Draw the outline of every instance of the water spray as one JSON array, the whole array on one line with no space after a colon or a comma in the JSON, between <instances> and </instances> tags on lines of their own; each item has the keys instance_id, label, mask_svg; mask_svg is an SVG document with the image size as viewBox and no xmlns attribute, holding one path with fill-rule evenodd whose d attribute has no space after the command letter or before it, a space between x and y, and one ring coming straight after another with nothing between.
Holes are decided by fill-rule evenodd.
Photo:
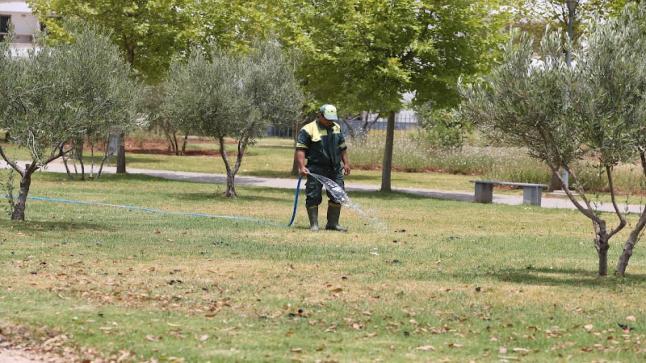
<instances>
[{"instance_id":1,"label":"water spray","mask_svg":"<svg viewBox=\"0 0 646 363\"><path fill-rule=\"evenodd\" d=\"M307 175L311 176L325 186L326 191L330 193L335 201L345 207L351 208L362 217L370 221L372 225L382 229L386 228L384 224L376 218L370 215L350 199L344 188L329 178L314 173L310 173ZM292 227L295 221L296 216L301 183L302 183L303 176L299 176L297 186L295 191L295 195L292 215L288 227Z\"/></svg>"}]
</instances>

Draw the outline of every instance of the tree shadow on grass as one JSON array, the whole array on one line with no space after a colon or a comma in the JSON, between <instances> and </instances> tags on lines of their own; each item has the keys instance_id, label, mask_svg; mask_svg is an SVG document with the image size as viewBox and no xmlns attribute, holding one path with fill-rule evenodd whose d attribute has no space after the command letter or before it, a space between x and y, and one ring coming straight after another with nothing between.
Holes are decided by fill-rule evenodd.
<instances>
[{"instance_id":1,"label":"tree shadow on grass","mask_svg":"<svg viewBox=\"0 0 646 363\"><path fill-rule=\"evenodd\" d=\"M20 222L13 222L8 220L0 221L0 228L16 232L36 233L51 232L91 231L116 231L116 229L103 224L87 222L61 221L33 221L29 220Z\"/></svg>"},{"instance_id":2,"label":"tree shadow on grass","mask_svg":"<svg viewBox=\"0 0 646 363\"><path fill-rule=\"evenodd\" d=\"M599 277L596 271L590 270L567 268L557 268L534 267L530 268L513 268L503 269L489 275L503 282L510 282L514 283L547 286L591 287L595 288L602 287L615 287L621 285L641 285L646 283L646 274L627 274L626 278L615 277L612 274L606 277Z\"/></svg>"},{"instance_id":3,"label":"tree shadow on grass","mask_svg":"<svg viewBox=\"0 0 646 363\"><path fill-rule=\"evenodd\" d=\"M112 183L118 181L136 181L153 182L151 181L160 182L175 182L171 180L140 174L104 174L99 178L89 179L89 174L86 175L87 180L81 180L80 176L76 177L70 178L64 173L50 173L46 172L36 174L39 179L51 181L58 181L58 182L74 184L79 183L83 183L83 185L93 185L91 183L103 184L106 183Z\"/></svg>"}]
</instances>

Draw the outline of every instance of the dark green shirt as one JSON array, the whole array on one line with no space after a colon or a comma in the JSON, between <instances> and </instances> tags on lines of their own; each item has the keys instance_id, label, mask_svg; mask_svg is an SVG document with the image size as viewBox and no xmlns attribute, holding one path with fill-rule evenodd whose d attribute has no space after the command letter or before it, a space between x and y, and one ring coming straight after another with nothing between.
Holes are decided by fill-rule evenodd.
<instances>
[{"instance_id":1,"label":"dark green shirt","mask_svg":"<svg viewBox=\"0 0 646 363\"><path fill-rule=\"evenodd\" d=\"M343 150L347 149L344 136L341 132L341 127L336 123L329 127L322 126L317 120L306 125L299 131L296 148L304 150L308 161L308 166L313 165L323 167L330 167L335 168L340 167L341 161L341 154Z\"/></svg>"}]
</instances>

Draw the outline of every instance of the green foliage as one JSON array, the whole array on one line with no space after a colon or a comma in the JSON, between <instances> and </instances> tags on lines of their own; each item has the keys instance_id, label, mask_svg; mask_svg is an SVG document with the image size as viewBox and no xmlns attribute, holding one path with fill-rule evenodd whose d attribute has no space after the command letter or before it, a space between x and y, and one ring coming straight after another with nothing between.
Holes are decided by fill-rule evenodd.
<instances>
[{"instance_id":1,"label":"green foliage","mask_svg":"<svg viewBox=\"0 0 646 363\"><path fill-rule=\"evenodd\" d=\"M19 165L0 148L0 156L21 176L20 191L12 216L13 220L24 220L24 212L33 172L69 152L71 142L100 134L112 126L126 128L135 122L137 101L137 84L130 79L130 67L120 59L117 49L111 43L107 35L100 34L95 27L86 24L70 31L76 41L52 46L43 46L39 49L31 49L25 57L19 57L4 49L0 70L0 86L6 98L0 105L0 128L9 132L13 143L29 151L31 161L24 166Z\"/></svg>"},{"instance_id":2,"label":"green foliage","mask_svg":"<svg viewBox=\"0 0 646 363\"><path fill-rule=\"evenodd\" d=\"M238 171L247 148L264 132L269 124L291 124L299 116L303 102L303 97L294 74L294 65L284 54L277 42L272 41L254 43L253 48L247 53L226 52L213 45L208 53L199 48L194 48L186 62L176 59L171 66L168 80L165 84L166 95L163 113L165 118L177 123L182 128L192 130L202 135L213 137L218 141L221 155L225 164L228 177L228 186L227 195L235 196L234 183L233 179ZM229 163L224 142L224 137L235 137L238 141L237 155L235 165Z\"/></svg>"},{"instance_id":3,"label":"green foliage","mask_svg":"<svg viewBox=\"0 0 646 363\"><path fill-rule=\"evenodd\" d=\"M125 58L141 76L151 82L157 82L165 73L172 58L176 52L186 49L190 39L195 38L194 15L194 2L187 0L78 0L34 0L32 4L41 21L45 24L53 42L69 41L71 37L63 23L70 20L81 20L101 27L109 31L112 40L120 49ZM58 16L52 17L52 12Z\"/></svg>"},{"instance_id":4,"label":"green foliage","mask_svg":"<svg viewBox=\"0 0 646 363\"><path fill-rule=\"evenodd\" d=\"M85 136L92 140L104 140L110 130L126 131L142 125L138 120L138 111L141 91L138 83L133 80L131 68L120 56L118 48L110 40L110 34L102 33L99 28L83 23L78 23L69 28L69 33L74 39L72 43L67 43L56 46L56 50L67 59L65 72L68 82L72 82L74 94L69 96L75 101L85 106L83 125Z\"/></svg>"},{"instance_id":5,"label":"green foliage","mask_svg":"<svg viewBox=\"0 0 646 363\"><path fill-rule=\"evenodd\" d=\"M430 103L421 106L416 109L418 119L424 131L424 135L428 143L433 147L441 149L451 149L460 148L464 143L465 133L469 131L470 125L464 122L455 112L442 109L438 110L434 109Z\"/></svg>"},{"instance_id":6,"label":"green foliage","mask_svg":"<svg viewBox=\"0 0 646 363\"><path fill-rule=\"evenodd\" d=\"M397 1L381 0L354 1L350 0L338 1L325 0L305 3L298 1L285 2L284 12L293 16L285 16L293 24L286 24L281 36L284 42L302 52L302 65L298 73L309 92L318 100L336 104L347 113L368 110L385 112L400 109L402 93L416 90L416 99L420 104L432 99L436 107L445 107L457 103L455 82L460 74L469 75L487 70L496 52L491 52L492 43L500 37L499 22L507 14L493 15L492 9L497 9L495 2L456 0Z\"/></svg>"},{"instance_id":7,"label":"green foliage","mask_svg":"<svg viewBox=\"0 0 646 363\"><path fill-rule=\"evenodd\" d=\"M209 54L195 47L185 62L180 59L174 60L170 68L168 78L164 85L165 95L163 113L183 127L193 129L201 134L218 138L235 134L244 118L239 117L242 108L239 90L235 88L237 61L231 56L218 49L213 49Z\"/></svg>"},{"instance_id":8,"label":"green foliage","mask_svg":"<svg viewBox=\"0 0 646 363\"><path fill-rule=\"evenodd\" d=\"M577 64L575 98L578 102L574 105L586 145L599 155L601 167L613 167L622 162L633 161L640 151L646 150L646 61L643 56L646 51L646 25L643 20L646 16L646 4L636 7L629 7L615 20L597 25L586 40L587 48Z\"/></svg>"},{"instance_id":9,"label":"green foliage","mask_svg":"<svg viewBox=\"0 0 646 363\"><path fill-rule=\"evenodd\" d=\"M71 139L103 133L110 127L128 127L133 125L136 115L137 84L129 79L130 67L120 59L117 48L112 45L107 36L100 33L93 27L86 24L83 29L70 30L75 38L75 42L51 46L45 46L39 51L30 51L25 59L8 55L0 71L2 79L9 82L2 85L9 104L5 107L1 127L9 131L13 142L30 150L33 161L41 165L46 164L47 159L57 154L64 143Z\"/></svg>"},{"instance_id":10,"label":"green foliage","mask_svg":"<svg viewBox=\"0 0 646 363\"><path fill-rule=\"evenodd\" d=\"M278 10L287 0L211 0L195 2L195 18L194 18L197 37L194 41L205 47L211 44L216 44L220 48L231 52L242 53L248 52L258 40L269 40L276 36L280 31L282 25L286 24L293 19L280 19Z\"/></svg>"},{"instance_id":11,"label":"green foliage","mask_svg":"<svg viewBox=\"0 0 646 363\"><path fill-rule=\"evenodd\" d=\"M506 46L503 63L494 69L492 73L484 82L475 86L467 85L462 91L466 101L462 104L460 112L462 117L477 124L487 132L496 134L512 145L526 147L530 155L556 168L569 164L581 155L579 147L582 143L581 132L571 120L571 104L569 100L571 81L573 77L572 69L567 65L561 49L561 36L556 32L546 34L540 45L539 59L534 59L533 41L524 34L518 36Z\"/></svg>"},{"instance_id":12,"label":"green foliage","mask_svg":"<svg viewBox=\"0 0 646 363\"><path fill-rule=\"evenodd\" d=\"M463 115L491 131L498 131L512 142L526 147L532 156L548 164L554 173L562 168L568 171L579 193L577 197L566 189L567 196L581 212L592 221L595 229L595 244L599 257L599 275L607 275L607 254L610 239L626 226L626 219L616 202L616 186L614 182L614 170L621 163L633 162L638 154L646 177L646 61L643 56L646 51L646 26L642 23L646 13L646 3L637 7L628 6L617 19L599 22L585 41L586 47L580 50L574 67L563 57L560 34L547 32L541 43L538 59L534 58L531 41L525 36L520 36L517 42L507 47L504 61L484 83L463 89L466 100L462 108ZM576 162L585 160L598 167L599 173L607 183L618 222L611 230L607 222L598 215L586 194L586 184L573 172ZM618 274L623 275L634 246L646 224L645 213L631 233L617 269Z\"/></svg>"},{"instance_id":13,"label":"green foliage","mask_svg":"<svg viewBox=\"0 0 646 363\"><path fill-rule=\"evenodd\" d=\"M214 45L209 53L195 47L185 63L180 58L173 62L165 87L166 93L164 113L180 124L214 138L247 136L252 140L259 136L268 124L289 124L299 114L302 103L302 96L297 82L294 76L294 65L284 56L280 46L273 42L258 42L249 54L237 54L224 51Z\"/></svg>"},{"instance_id":14,"label":"green foliage","mask_svg":"<svg viewBox=\"0 0 646 363\"><path fill-rule=\"evenodd\" d=\"M559 30L563 32L567 32L569 18L568 3L572 2L576 9L573 26L575 42L588 31L591 25L598 19L609 19L618 15L627 3L634 3L639 1L631 0L518 0L512 2L512 6L516 7L516 26L525 31L529 31L537 38L541 36L546 26Z\"/></svg>"}]
</instances>

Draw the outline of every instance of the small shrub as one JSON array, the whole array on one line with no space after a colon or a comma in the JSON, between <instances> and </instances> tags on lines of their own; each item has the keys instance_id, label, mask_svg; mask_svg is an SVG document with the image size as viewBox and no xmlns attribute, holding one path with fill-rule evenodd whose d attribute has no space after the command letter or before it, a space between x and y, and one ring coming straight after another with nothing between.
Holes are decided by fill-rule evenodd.
<instances>
[{"instance_id":1,"label":"small shrub","mask_svg":"<svg viewBox=\"0 0 646 363\"><path fill-rule=\"evenodd\" d=\"M465 135L469 128L455 112L448 110L434 110L429 102L417 108L417 116L422 128L421 134L423 135L427 144L433 148L442 149L455 149L463 146Z\"/></svg>"}]
</instances>

